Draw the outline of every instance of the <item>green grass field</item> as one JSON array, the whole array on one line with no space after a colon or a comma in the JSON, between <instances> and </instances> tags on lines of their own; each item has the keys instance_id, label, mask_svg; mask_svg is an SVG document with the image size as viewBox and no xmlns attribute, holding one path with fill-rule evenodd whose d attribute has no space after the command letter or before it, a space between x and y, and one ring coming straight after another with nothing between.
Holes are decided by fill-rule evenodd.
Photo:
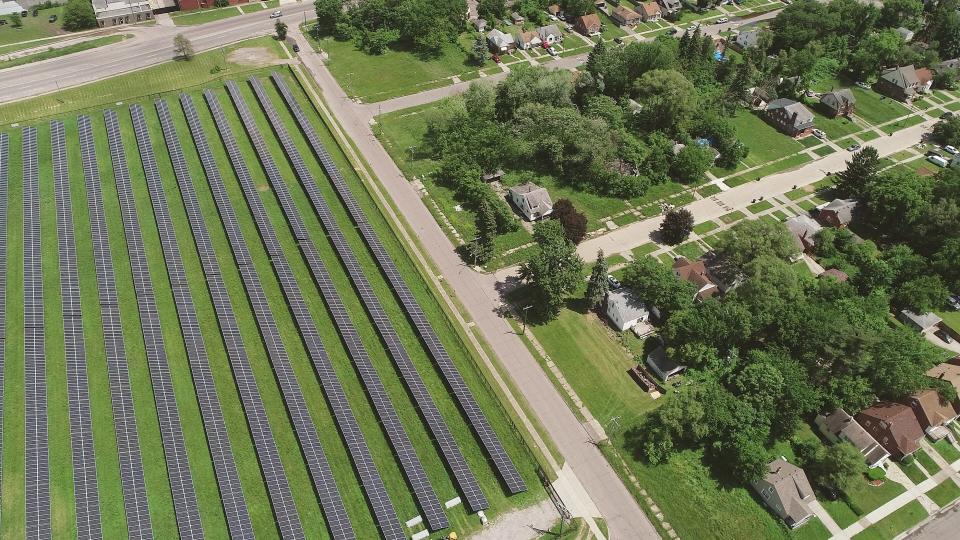
<instances>
[{"instance_id":1,"label":"green grass field","mask_svg":"<svg viewBox=\"0 0 960 540\"><path fill-rule=\"evenodd\" d=\"M748 167L752 167L765 164L771 161L802 151L804 146L790 137L779 132L756 115L749 111L740 111L731 120L736 130L738 138L749 148L749 154L743 163Z\"/></svg>"},{"instance_id":2,"label":"green grass field","mask_svg":"<svg viewBox=\"0 0 960 540\"><path fill-rule=\"evenodd\" d=\"M960 452L947 439L941 439L932 445L937 452L946 462L951 464L960 459Z\"/></svg>"},{"instance_id":3,"label":"green grass field","mask_svg":"<svg viewBox=\"0 0 960 540\"><path fill-rule=\"evenodd\" d=\"M949 477L940 484L927 492L925 494L939 506L942 507L952 502L958 498L960 498L960 488L954 480Z\"/></svg>"},{"instance_id":4,"label":"green grass field","mask_svg":"<svg viewBox=\"0 0 960 540\"><path fill-rule=\"evenodd\" d=\"M177 26L189 26L202 24L241 15L241 11L235 6L228 6L230 7L194 10L176 13L171 16L171 18ZM257 10L251 9L249 13ZM244 8L244 13L248 12ZM260 4L252 4L258 6Z\"/></svg>"},{"instance_id":5,"label":"green grass field","mask_svg":"<svg viewBox=\"0 0 960 540\"><path fill-rule=\"evenodd\" d=\"M63 6L39 10L37 18L33 16L32 9L28 9L29 13L26 17L22 17L22 28L13 28L10 15L0 17L6 20L7 24L0 27L0 46L46 38L68 33L61 28L62 20ZM53 23L48 22L48 18L52 15L58 15L58 21Z\"/></svg>"},{"instance_id":6,"label":"green grass field","mask_svg":"<svg viewBox=\"0 0 960 540\"><path fill-rule=\"evenodd\" d=\"M5 61L0 61L0 69L4 69L32 63L63 56L119 42L126 38L126 35L111 35L82 42L77 44L59 48L53 48L42 52L36 53Z\"/></svg>"},{"instance_id":7,"label":"green grass field","mask_svg":"<svg viewBox=\"0 0 960 540\"><path fill-rule=\"evenodd\" d=\"M310 106L304 107L400 269L527 482L529 492L507 498L472 433L385 281L375 269L368 276L491 504L489 517L543 498L533 458L475 362L476 358L447 318L441 305L316 113ZM152 104L153 95L141 99L128 97L144 105L188 279L193 294L244 491L258 537L276 538L277 530L192 237ZM237 270L219 217L174 93L163 96L170 104L230 296L307 536L326 537L326 527ZM209 538L227 538L226 526L152 212L125 102L118 110L169 359L205 530ZM359 537L375 537L376 530L343 443L337 431L254 224L198 88L190 88L233 203L303 391L331 466ZM177 534L149 375L146 364L119 209L100 110L89 111L94 122L106 210L117 280L152 517L156 537L175 538ZM351 315L441 501L458 495L435 447L333 249L275 140L268 144ZM23 495L22 242L20 182L10 182L10 211L5 438L3 461L3 537L22 537L24 528ZM272 194L266 191L263 199L339 376L402 522L419 513L371 406ZM65 374L59 316L56 234L52 183L42 183L45 287L48 314L47 365L51 433L68 433ZM125 527L106 370L101 361L90 366L91 399L105 537L123 537ZM79 159L74 112L59 111L67 126L88 358L102 358L103 350L92 256L85 194ZM51 439L51 490L54 503L54 537L75 536L69 437ZM268 91L318 182L364 269L377 267L272 84L265 80ZM460 506L447 511L453 529L461 533L479 528L479 520ZM46 121L40 124L41 177L49 177L49 135ZM208 83L218 94L236 134L244 133L221 84ZM11 179L19 179L19 130L11 130ZM260 169L250 143L242 137L239 145L253 171ZM294 94L307 106L306 96L285 67ZM271 133L260 108L253 106L256 119L264 133ZM246 84L242 85L248 104L256 104ZM75 109L89 107L75 96ZM250 72L265 77L270 70Z\"/></svg>"},{"instance_id":8,"label":"green grass field","mask_svg":"<svg viewBox=\"0 0 960 540\"><path fill-rule=\"evenodd\" d=\"M872 90L868 90L855 86L851 88L856 100L856 108L855 115L860 117L874 125L881 124L907 114L910 112L904 105L892 99L882 95Z\"/></svg>"},{"instance_id":9,"label":"green grass field","mask_svg":"<svg viewBox=\"0 0 960 540\"><path fill-rule=\"evenodd\" d=\"M917 501L912 501L853 537L855 540L890 540L926 518L928 514L921 504Z\"/></svg>"}]
</instances>

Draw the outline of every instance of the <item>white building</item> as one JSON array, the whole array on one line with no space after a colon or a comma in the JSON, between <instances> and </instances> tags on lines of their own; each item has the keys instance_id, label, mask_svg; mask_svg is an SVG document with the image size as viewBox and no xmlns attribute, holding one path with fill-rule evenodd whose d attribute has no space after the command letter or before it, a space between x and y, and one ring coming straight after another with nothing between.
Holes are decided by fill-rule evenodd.
<instances>
[{"instance_id":1,"label":"white building","mask_svg":"<svg viewBox=\"0 0 960 540\"><path fill-rule=\"evenodd\" d=\"M513 203L524 215L528 221L534 221L544 217L552 213L552 203L548 191L544 188L529 182L528 183L518 186L509 189L510 198Z\"/></svg>"},{"instance_id":2,"label":"white building","mask_svg":"<svg viewBox=\"0 0 960 540\"><path fill-rule=\"evenodd\" d=\"M122 0L111 2L108 0L93 0L93 5L98 24L101 28L148 21L153 18L153 9L149 1L145 0Z\"/></svg>"},{"instance_id":3,"label":"white building","mask_svg":"<svg viewBox=\"0 0 960 540\"><path fill-rule=\"evenodd\" d=\"M624 331L629 329L641 322L646 322L649 318L649 311L643 301L635 297L632 292L624 288L615 291L611 291L607 294L606 305L606 313L612 325L619 331Z\"/></svg>"}]
</instances>

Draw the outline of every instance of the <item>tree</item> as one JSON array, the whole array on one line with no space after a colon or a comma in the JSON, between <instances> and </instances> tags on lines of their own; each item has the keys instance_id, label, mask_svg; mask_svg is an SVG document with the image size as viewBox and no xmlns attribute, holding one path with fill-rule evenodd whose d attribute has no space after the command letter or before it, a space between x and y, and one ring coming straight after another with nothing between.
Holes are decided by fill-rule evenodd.
<instances>
[{"instance_id":1,"label":"tree","mask_svg":"<svg viewBox=\"0 0 960 540\"><path fill-rule=\"evenodd\" d=\"M955 145L960 144L960 117L955 116L948 119L941 120L934 125L932 132L934 140L943 145Z\"/></svg>"},{"instance_id":2,"label":"tree","mask_svg":"<svg viewBox=\"0 0 960 540\"><path fill-rule=\"evenodd\" d=\"M624 272L622 282L648 304L656 306L664 317L671 313L675 313L691 306L697 289L691 283L677 278L669 267L661 263L652 257L644 256L630 262Z\"/></svg>"},{"instance_id":3,"label":"tree","mask_svg":"<svg viewBox=\"0 0 960 540\"><path fill-rule=\"evenodd\" d=\"M277 20L275 24L275 28L276 38L281 41L283 41L286 39L288 28L287 24L282 21Z\"/></svg>"},{"instance_id":4,"label":"tree","mask_svg":"<svg viewBox=\"0 0 960 540\"><path fill-rule=\"evenodd\" d=\"M677 153L672 162L671 167L671 176L680 183L694 183L703 179L704 174L713 163L714 154L711 147L696 144L688 144Z\"/></svg>"},{"instance_id":5,"label":"tree","mask_svg":"<svg viewBox=\"0 0 960 540\"><path fill-rule=\"evenodd\" d=\"M21 15L18 13L14 13L10 15L11 26L14 28L20 28L23 26L22 19ZM91 7L92 10L92 4Z\"/></svg>"},{"instance_id":6,"label":"tree","mask_svg":"<svg viewBox=\"0 0 960 540\"><path fill-rule=\"evenodd\" d=\"M64 29L71 31L78 31L97 27L97 20L91 3L87 0L70 0L64 8L62 25Z\"/></svg>"},{"instance_id":7,"label":"tree","mask_svg":"<svg viewBox=\"0 0 960 540\"><path fill-rule=\"evenodd\" d=\"M507 10L504 0L479 0L477 7L477 12L479 17L491 22L498 19L502 19L506 18Z\"/></svg>"},{"instance_id":8,"label":"tree","mask_svg":"<svg viewBox=\"0 0 960 540\"><path fill-rule=\"evenodd\" d=\"M879 154L873 146L867 146L854 153L845 170L839 173L836 188L838 194L847 197L861 197L867 185L875 179L880 169Z\"/></svg>"},{"instance_id":9,"label":"tree","mask_svg":"<svg viewBox=\"0 0 960 540\"><path fill-rule=\"evenodd\" d=\"M566 238L574 244L579 244L585 236L587 231L587 219L586 215L576 209L571 201L562 197L554 205L551 217L560 221L563 227Z\"/></svg>"},{"instance_id":10,"label":"tree","mask_svg":"<svg viewBox=\"0 0 960 540\"><path fill-rule=\"evenodd\" d=\"M190 60L194 57L194 52L192 44L189 39L182 34L177 34L174 38L173 42L175 57L184 59L185 60Z\"/></svg>"},{"instance_id":11,"label":"tree","mask_svg":"<svg viewBox=\"0 0 960 540\"><path fill-rule=\"evenodd\" d=\"M482 36L478 36L474 42L471 52L471 60L475 65L482 66L486 61L488 57L488 50L487 45Z\"/></svg>"},{"instance_id":12,"label":"tree","mask_svg":"<svg viewBox=\"0 0 960 540\"><path fill-rule=\"evenodd\" d=\"M674 70L662 70L658 69L644 73L634 84L634 90L637 95L637 101L641 104L642 108L640 115L648 128L652 130L662 130L670 133L682 130L697 108L697 94L694 86L681 72Z\"/></svg>"},{"instance_id":13,"label":"tree","mask_svg":"<svg viewBox=\"0 0 960 540\"><path fill-rule=\"evenodd\" d=\"M531 284L532 290L533 310L543 318L550 319L558 315L566 297L580 285L583 262L577 254L574 246L566 238L561 224L556 219L538 222L534 227L534 239L537 245L536 251L520 268L519 275L521 279Z\"/></svg>"},{"instance_id":14,"label":"tree","mask_svg":"<svg viewBox=\"0 0 960 540\"><path fill-rule=\"evenodd\" d=\"M669 210L665 216L660 226L659 231L663 242L669 245L676 245L686 240L692 231L694 223L694 219L692 213L688 210L684 208Z\"/></svg>"},{"instance_id":15,"label":"tree","mask_svg":"<svg viewBox=\"0 0 960 540\"><path fill-rule=\"evenodd\" d=\"M315 11L317 18L316 29L322 35L327 35L332 34L337 24L343 19L344 0L316 0L314 3Z\"/></svg>"},{"instance_id":16,"label":"tree","mask_svg":"<svg viewBox=\"0 0 960 540\"><path fill-rule=\"evenodd\" d=\"M561 0L560 5L569 21L577 17L595 12L595 3L591 0Z\"/></svg>"},{"instance_id":17,"label":"tree","mask_svg":"<svg viewBox=\"0 0 960 540\"><path fill-rule=\"evenodd\" d=\"M914 231L913 227L927 211L932 194L931 179L921 177L911 170L898 170L894 169L878 175L874 181L867 186L862 198L865 204L867 221L882 234L903 238L909 238Z\"/></svg>"},{"instance_id":18,"label":"tree","mask_svg":"<svg viewBox=\"0 0 960 540\"><path fill-rule=\"evenodd\" d=\"M903 309L908 309L917 313L924 313L941 308L945 300L950 293L940 276L934 275L923 275L909 280L900 285L893 293L891 299L895 307Z\"/></svg>"},{"instance_id":19,"label":"tree","mask_svg":"<svg viewBox=\"0 0 960 540\"><path fill-rule=\"evenodd\" d=\"M895 64L901 55L905 45L903 38L893 29L872 33L859 43L858 47L852 53L848 61L848 67L859 77L869 76L879 71L882 66Z\"/></svg>"},{"instance_id":20,"label":"tree","mask_svg":"<svg viewBox=\"0 0 960 540\"><path fill-rule=\"evenodd\" d=\"M740 222L720 235L715 245L717 253L735 267L742 269L750 262L763 255L767 255L786 260L798 251L793 238L787 229L782 223L765 220L748 220Z\"/></svg>"},{"instance_id":21,"label":"tree","mask_svg":"<svg viewBox=\"0 0 960 540\"><path fill-rule=\"evenodd\" d=\"M512 119L517 112L523 105L532 103L557 107L572 107L571 99L572 87L570 73L562 70L550 70L541 67L532 69L514 70L497 86L496 97L496 113L499 120L504 121Z\"/></svg>"},{"instance_id":22,"label":"tree","mask_svg":"<svg viewBox=\"0 0 960 540\"><path fill-rule=\"evenodd\" d=\"M482 265L486 263L493 257L494 251L494 244L496 236L496 221L493 210L489 202L482 200L476 214L476 223L477 237L470 245L470 251L476 263Z\"/></svg>"},{"instance_id":23,"label":"tree","mask_svg":"<svg viewBox=\"0 0 960 540\"><path fill-rule=\"evenodd\" d=\"M915 29L920 18L923 14L923 3L919 0L884 0L877 23L879 27L890 28L905 27Z\"/></svg>"},{"instance_id":24,"label":"tree","mask_svg":"<svg viewBox=\"0 0 960 540\"><path fill-rule=\"evenodd\" d=\"M609 289L609 284L607 279L608 273L608 266L602 250L598 250L596 262L591 273L585 295L585 299L589 307L596 307L603 301Z\"/></svg>"}]
</instances>

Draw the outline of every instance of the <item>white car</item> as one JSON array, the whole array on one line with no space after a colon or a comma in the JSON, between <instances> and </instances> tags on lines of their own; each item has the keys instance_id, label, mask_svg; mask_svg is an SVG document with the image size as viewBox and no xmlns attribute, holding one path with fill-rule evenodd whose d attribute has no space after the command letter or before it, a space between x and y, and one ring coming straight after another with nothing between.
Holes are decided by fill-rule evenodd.
<instances>
[{"instance_id":1,"label":"white car","mask_svg":"<svg viewBox=\"0 0 960 540\"><path fill-rule=\"evenodd\" d=\"M274 18L278 18L282 16L282 11L280 10L276 10L270 14L269 18L274 19Z\"/></svg>"},{"instance_id":2,"label":"white car","mask_svg":"<svg viewBox=\"0 0 960 540\"><path fill-rule=\"evenodd\" d=\"M720 18L716 20L716 24L721 24L729 22L729 18L727 17L720 17Z\"/></svg>"},{"instance_id":3,"label":"white car","mask_svg":"<svg viewBox=\"0 0 960 540\"><path fill-rule=\"evenodd\" d=\"M815 137L819 139L825 139L826 137L826 133L819 129L814 129L812 132Z\"/></svg>"},{"instance_id":4,"label":"white car","mask_svg":"<svg viewBox=\"0 0 960 540\"><path fill-rule=\"evenodd\" d=\"M941 156L937 155L932 155L927 157L927 161L932 163L941 167L947 167L949 164L948 160L947 160Z\"/></svg>"},{"instance_id":5,"label":"white car","mask_svg":"<svg viewBox=\"0 0 960 540\"><path fill-rule=\"evenodd\" d=\"M943 146L943 150L949 153L950 154L955 155L959 153L958 149L951 145L945 145L947 146Z\"/></svg>"}]
</instances>

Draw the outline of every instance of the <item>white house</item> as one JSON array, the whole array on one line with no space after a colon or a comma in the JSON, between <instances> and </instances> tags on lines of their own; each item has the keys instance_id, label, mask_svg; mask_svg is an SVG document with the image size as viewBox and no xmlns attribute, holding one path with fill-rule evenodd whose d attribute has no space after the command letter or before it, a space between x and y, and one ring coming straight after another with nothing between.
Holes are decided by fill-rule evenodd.
<instances>
[{"instance_id":1,"label":"white house","mask_svg":"<svg viewBox=\"0 0 960 540\"><path fill-rule=\"evenodd\" d=\"M529 182L528 183L518 186L509 189L510 198L514 205L521 211L528 221L534 221L548 215L552 212L552 202L546 189Z\"/></svg>"},{"instance_id":2,"label":"white house","mask_svg":"<svg viewBox=\"0 0 960 540\"><path fill-rule=\"evenodd\" d=\"M745 30L740 32L735 39L735 43L743 49L754 47L758 44L759 37L762 31L761 29L755 29L751 30Z\"/></svg>"},{"instance_id":3,"label":"white house","mask_svg":"<svg viewBox=\"0 0 960 540\"><path fill-rule=\"evenodd\" d=\"M641 322L646 322L649 318L650 313L644 302L636 297L632 292L624 288L615 291L611 291L607 294L606 307L606 313L613 326L620 331L624 331L629 329Z\"/></svg>"},{"instance_id":4,"label":"white house","mask_svg":"<svg viewBox=\"0 0 960 540\"><path fill-rule=\"evenodd\" d=\"M891 455L872 436L843 409L837 409L829 413L818 415L815 419L815 423L821 432L830 442L835 443L842 441L847 441L859 450L864 457L866 464L871 468L882 466Z\"/></svg>"},{"instance_id":5,"label":"white house","mask_svg":"<svg viewBox=\"0 0 960 540\"><path fill-rule=\"evenodd\" d=\"M545 25L547 26L542 26L536 29L537 34L541 42L546 45L551 46L562 41L563 39L563 35L557 27L556 25Z\"/></svg>"}]
</instances>

